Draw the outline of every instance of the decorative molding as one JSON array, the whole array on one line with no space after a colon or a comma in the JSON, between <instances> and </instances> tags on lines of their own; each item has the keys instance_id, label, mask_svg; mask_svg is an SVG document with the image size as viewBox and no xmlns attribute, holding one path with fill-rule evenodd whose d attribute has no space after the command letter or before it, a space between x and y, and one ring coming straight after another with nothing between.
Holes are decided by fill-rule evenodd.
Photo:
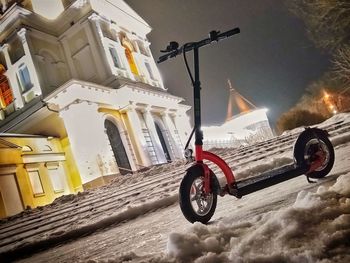
<instances>
[{"instance_id":1,"label":"decorative molding","mask_svg":"<svg viewBox=\"0 0 350 263\"><path fill-rule=\"evenodd\" d=\"M35 171L39 170L40 164L41 163L34 163L30 164L25 164L24 167L27 171Z\"/></svg>"},{"instance_id":2,"label":"decorative molding","mask_svg":"<svg viewBox=\"0 0 350 263\"><path fill-rule=\"evenodd\" d=\"M44 154L24 154L22 155L23 163L29 164L28 163L32 164L33 163L47 162L58 161L64 161L66 160L65 153L48 153Z\"/></svg>"},{"instance_id":3,"label":"decorative molding","mask_svg":"<svg viewBox=\"0 0 350 263\"><path fill-rule=\"evenodd\" d=\"M6 175L9 174L15 174L17 169L17 166L15 165L10 165L8 166L0 167L0 176L6 174Z\"/></svg>"},{"instance_id":4,"label":"decorative molding","mask_svg":"<svg viewBox=\"0 0 350 263\"><path fill-rule=\"evenodd\" d=\"M17 32L17 35L21 38L22 42L26 42L27 41L26 36L27 29L23 27Z\"/></svg>"},{"instance_id":5,"label":"decorative molding","mask_svg":"<svg viewBox=\"0 0 350 263\"><path fill-rule=\"evenodd\" d=\"M46 161L45 166L48 170L57 170L59 167L59 162L47 162Z\"/></svg>"}]
</instances>

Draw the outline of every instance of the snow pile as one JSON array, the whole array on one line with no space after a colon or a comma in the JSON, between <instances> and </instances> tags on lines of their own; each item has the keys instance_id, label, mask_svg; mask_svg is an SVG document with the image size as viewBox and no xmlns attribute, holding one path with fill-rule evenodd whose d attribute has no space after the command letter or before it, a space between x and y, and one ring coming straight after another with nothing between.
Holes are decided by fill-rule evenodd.
<instances>
[{"instance_id":1,"label":"snow pile","mask_svg":"<svg viewBox=\"0 0 350 263\"><path fill-rule=\"evenodd\" d=\"M330 187L321 186L316 193L301 191L298 195L293 205L276 211L272 211L250 218L246 222L228 223L229 219L212 226L206 226L196 222L186 233L172 233L168 239L167 251L170 258L174 258L179 262L194 262L198 263L211 262L341 262L350 262L350 172L339 177L334 185Z\"/></svg>"}]
</instances>

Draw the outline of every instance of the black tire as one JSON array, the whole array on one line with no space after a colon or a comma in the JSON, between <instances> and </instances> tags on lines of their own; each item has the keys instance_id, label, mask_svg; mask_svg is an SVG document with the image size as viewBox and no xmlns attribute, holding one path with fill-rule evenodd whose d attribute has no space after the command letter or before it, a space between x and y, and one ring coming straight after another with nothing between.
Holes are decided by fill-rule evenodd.
<instances>
[{"instance_id":1,"label":"black tire","mask_svg":"<svg viewBox=\"0 0 350 263\"><path fill-rule=\"evenodd\" d=\"M179 202L181 210L186 219L191 223L198 222L205 224L211 219L215 211L217 204L217 194L215 190L207 196L202 192L202 193L195 193L196 198L196 202L201 201L205 202L205 201L209 200L206 209L202 212L195 209L192 203L193 201L191 195L191 191L193 191L193 186L197 191L198 189L193 185L197 182L202 182L202 186L199 185L199 188L203 186L203 182L204 177L203 172L199 169L193 169L188 171L181 182L179 190ZM216 179L215 175L211 173L212 182ZM214 187L214 183L210 184ZM199 194L200 196L196 195Z\"/></svg>"},{"instance_id":2,"label":"black tire","mask_svg":"<svg viewBox=\"0 0 350 263\"><path fill-rule=\"evenodd\" d=\"M326 176L331 170L334 164L335 159L334 148L327 135L324 131L317 129L308 129L301 134L298 139L294 148L294 157L298 165L301 166L310 165L312 162L312 156L315 151L321 147L326 154L326 159L322 166L316 170L307 174L308 177L316 179L322 178Z\"/></svg>"}]
</instances>

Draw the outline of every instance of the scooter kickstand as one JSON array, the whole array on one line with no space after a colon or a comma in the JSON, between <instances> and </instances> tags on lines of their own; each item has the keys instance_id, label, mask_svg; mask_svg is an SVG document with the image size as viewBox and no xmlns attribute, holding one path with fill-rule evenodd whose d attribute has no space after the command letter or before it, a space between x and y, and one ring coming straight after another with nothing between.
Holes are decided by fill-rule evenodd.
<instances>
[{"instance_id":1,"label":"scooter kickstand","mask_svg":"<svg viewBox=\"0 0 350 263\"><path fill-rule=\"evenodd\" d=\"M306 175L306 176L308 183L315 183L318 181L311 180L309 176Z\"/></svg>"}]
</instances>

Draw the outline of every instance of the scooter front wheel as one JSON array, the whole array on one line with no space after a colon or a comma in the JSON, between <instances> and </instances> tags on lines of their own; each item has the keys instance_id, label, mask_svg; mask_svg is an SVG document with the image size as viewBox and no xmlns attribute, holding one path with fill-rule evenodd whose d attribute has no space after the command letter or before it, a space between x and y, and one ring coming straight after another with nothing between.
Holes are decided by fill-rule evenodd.
<instances>
[{"instance_id":1,"label":"scooter front wheel","mask_svg":"<svg viewBox=\"0 0 350 263\"><path fill-rule=\"evenodd\" d=\"M199 171L188 170L180 185L179 194L179 201L182 212L186 219L191 223L198 222L205 224L210 220L214 213L216 208L217 202L217 195L215 190L208 194L204 193L204 175ZM214 174L211 174L211 178L213 178Z\"/></svg>"}]
</instances>

